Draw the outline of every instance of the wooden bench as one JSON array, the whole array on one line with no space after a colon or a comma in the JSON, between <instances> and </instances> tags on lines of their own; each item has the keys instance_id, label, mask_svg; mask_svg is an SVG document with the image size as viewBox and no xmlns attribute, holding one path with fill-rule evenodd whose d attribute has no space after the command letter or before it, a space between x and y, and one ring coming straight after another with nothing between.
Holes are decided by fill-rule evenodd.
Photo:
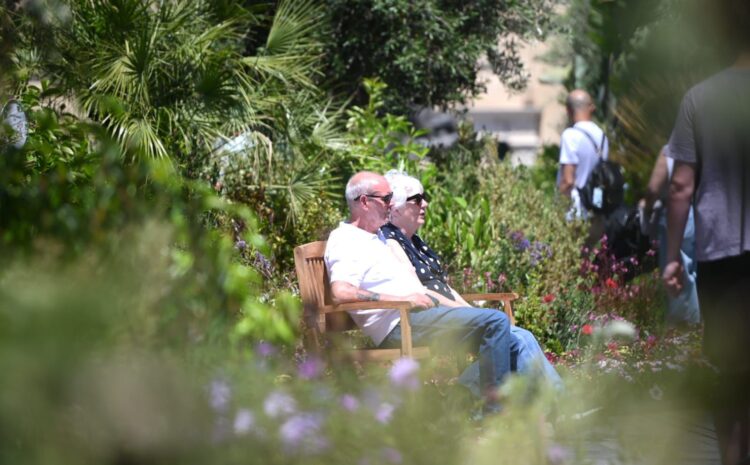
<instances>
[{"instance_id":1,"label":"wooden bench","mask_svg":"<svg viewBox=\"0 0 750 465\"><path fill-rule=\"evenodd\" d=\"M430 355L429 347L413 347L409 314L412 309L411 303L404 301L374 301L339 304L332 304L329 276L324 261L326 241L318 241L299 246L294 249L295 265L303 307L303 330L305 334L305 344L308 350L318 352L329 344L328 337L331 333L336 333L358 329L348 312L357 310L384 309L399 310L401 318L402 344L400 349L381 349L375 348L351 349L346 351L349 358L362 362L371 361L386 361L404 357L422 358ZM461 296L468 302L485 301L500 302L511 323L515 323L512 306L512 302L518 298L517 293L474 293Z\"/></svg>"}]
</instances>

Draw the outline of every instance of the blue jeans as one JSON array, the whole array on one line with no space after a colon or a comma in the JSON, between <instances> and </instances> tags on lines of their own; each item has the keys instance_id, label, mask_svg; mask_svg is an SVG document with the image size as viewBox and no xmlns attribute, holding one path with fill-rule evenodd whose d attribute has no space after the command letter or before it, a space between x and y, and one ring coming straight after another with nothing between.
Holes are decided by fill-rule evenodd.
<instances>
[{"instance_id":1,"label":"blue jeans","mask_svg":"<svg viewBox=\"0 0 750 465\"><path fill-rule=\"evenodd\" d=\"M511 371L529 375L538 375L557 389L562 389L563 385L561 378L553 366L546 357L541 347L533 334L528 330L515 326L511 326ZM480 396L478 365L475 363L466 368L459 378L459 382L469 389L476 396Z\"/></svg>"},{"instance_id":2,"label":"blue jeans","mask_svg":"<svg viewBox=\"0 0 750 465\"><path fill-rule=\"evenodd\" d=\"M445 351L458 346L464 347L469 351L477 353L479 357L477 365L479 385L481 394L498 387L511 368L511 341L509 320L505 314L497 310L468 307L459 307L455 308L440 306L410 313L413 342L418 345L430 345L438 351ZM399 347L401 342L401 328L400 323L384 339L380 347Z\"/></svg>"},{"instance_id":3,"label":"blue jeans","mask_svg":"<svg viewBox=\"0 0 750 465\"><path fill-rule=\"evenodd\" d=\"M681 247L681 255L684 267L683 288L677 297L667 296L668 302L666 320L670 325L689 324L696 324L700 322L700 309L696 283L697 275L697 264L695 260L695 236L693 211L691 206L686 224ZM663 270L666 264L667 233L666 209L661 216L658 229L659 241L659 267Z\"/></svg>"}]
</instances>

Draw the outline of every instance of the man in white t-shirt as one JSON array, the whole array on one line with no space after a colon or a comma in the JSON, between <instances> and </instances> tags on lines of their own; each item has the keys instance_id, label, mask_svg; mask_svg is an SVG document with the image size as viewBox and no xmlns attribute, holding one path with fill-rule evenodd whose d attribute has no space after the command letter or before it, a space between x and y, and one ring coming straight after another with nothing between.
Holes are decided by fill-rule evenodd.
<instances>
[{"instance_id":1,"label":"man in white t-shirt","mask_svg":"<svg viewBox=\"0 0 750 465\"><path fill-rule=\"evenodd\" d=\"M589 175L598 162L600 152L603 159L607 159L609 146L603 130L592 121L595 107L590 96L586 91L578 89L571 92L566 101L566 108L571 126L562 133L560 155L559 162L560 166L557 177L557 183L560 194L572 198L572 207L568 217L587 218L587 213L581 204L578 189L584 187Z\"/></svg>"},{"instance_id":2,"label":"man in white t-shirt","mask_svg":"<svg viewBox=\"0 0 750 465\"><path fill-rule=\"evenodd\" d=\"M329 236L324 259L329 272L333 300L337 303L364 301L410 301L417 309L410 313L413 341L417 344L439 345L438 349L445 349L453 344L460 345L479 354L480 387L490 400L503 378L509 373L511 362L511 337L509 320L504 313L496 310L470 307L453 308L439 305L438 300L425 294L424 288L414 273L396 259L379 229L387 220L392 204L393 193L385 177L373 172L360 172L351 177L346 187L346 198L350 213L349 221L343 222ZM364 310L351 313L354 320L377 345L384 347L399 346L401 337L399 311L391 310ZM498 408L490 402L489 410Z\"/></svg>"}]
</instances>

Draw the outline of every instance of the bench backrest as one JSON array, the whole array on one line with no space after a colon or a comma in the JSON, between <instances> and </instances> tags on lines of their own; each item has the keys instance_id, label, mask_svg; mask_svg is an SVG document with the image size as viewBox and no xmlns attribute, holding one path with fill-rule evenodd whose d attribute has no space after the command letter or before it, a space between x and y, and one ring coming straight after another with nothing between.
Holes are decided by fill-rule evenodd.
<instances>
[{"instance_id":1,"label":"bench backrest","mask_svg":"<svg viewBox=\"0 0 750 465\"><path fill-rule=\"evenodd\" d=\"M303 307L303 317L308 328L315 329L322 333L329 331L343 331L356 329L356 325L349 315L343 312L324 314L319 311L321 307L332 304L329 276L324 261L324 255L327 241L318 241L299 246L294 249L294 255L295 267L298 280Z\"/></svg>"}]
</instances>

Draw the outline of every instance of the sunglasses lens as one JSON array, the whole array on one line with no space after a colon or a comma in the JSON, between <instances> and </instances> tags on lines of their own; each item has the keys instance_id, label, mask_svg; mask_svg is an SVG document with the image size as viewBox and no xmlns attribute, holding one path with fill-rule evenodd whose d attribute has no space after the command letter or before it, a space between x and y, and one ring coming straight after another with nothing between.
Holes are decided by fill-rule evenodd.
<instances>
[{"instance_id":1,"label":"sunglasses lens","mask_svg":"<svg viewBox=\"0 0 750 465\"><path fill-rule=\"evenodd\" d=\"M421 193L413 195L407 198L407 201L411 201L418 205L422 203L424 199L424 201L429 201L427 195L422 193Z\"/></svg>"}]
</instances>

